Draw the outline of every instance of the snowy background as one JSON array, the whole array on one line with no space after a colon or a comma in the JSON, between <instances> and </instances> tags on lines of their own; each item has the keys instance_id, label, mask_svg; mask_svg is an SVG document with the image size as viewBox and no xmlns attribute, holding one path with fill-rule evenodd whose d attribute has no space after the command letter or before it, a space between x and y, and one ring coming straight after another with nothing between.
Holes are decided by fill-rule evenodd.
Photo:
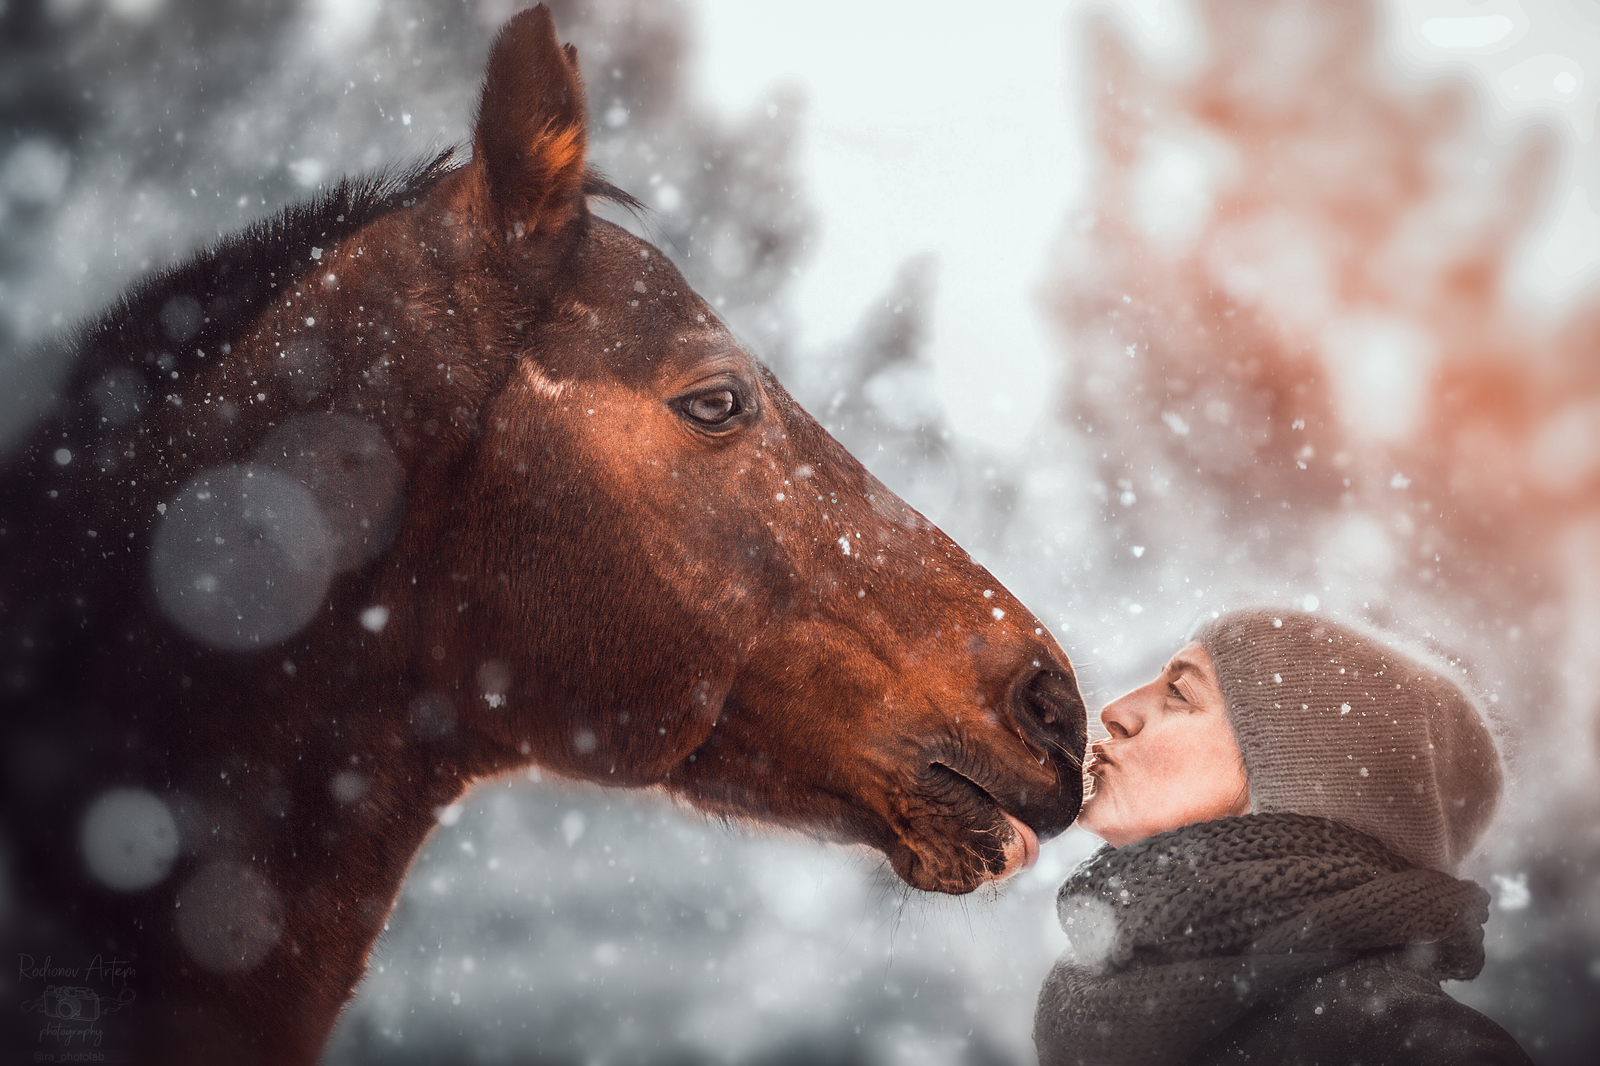
<instances>
[{"instance_id":1,"label":"snowy background","mask_svg":"<svg viewBox=\"0 0 1600 1066\"><path fill-rule=\"evenodd\" d=\"M1260 595L1389 624L1459 660L1486 699L1513 770L1502 814L1469 872L1495 893L1484 976L1452 992L1503 1022L1541 1063L1587 1062L1600 1040L1600 545L1600 8L1588 0L1448 0L1000 4L570 1L551 3L587 74L597 163L654 210L642 224L804 402L887 482L956 537L1057 631L1095 708L1155 670L1205 611ZM870 853L727 829L653 798L582 788L532 775L484 784L446 817L416 865L327 1062L1009 1063L1030 1061L1033 996L1064 940L1051 913L1054 886L1094 843L1076 831L1045 847L1039 865L1001 889L958 900L911 894ZM0 0L0 397L24 378L56 372L43 342L151 269L351 172L466 141L483 56L514 0ZM24 429L30 413L0 402L0 446Z\"/></svg>"}]
</instances>

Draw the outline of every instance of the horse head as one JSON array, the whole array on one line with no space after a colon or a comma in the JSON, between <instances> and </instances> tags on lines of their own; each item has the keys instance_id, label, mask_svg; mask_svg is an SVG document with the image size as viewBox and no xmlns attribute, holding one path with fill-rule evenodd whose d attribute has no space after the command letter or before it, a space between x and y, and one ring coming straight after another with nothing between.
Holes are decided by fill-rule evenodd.
<instances>
[{"instance_id":1,"label":"horse head","mask_svg":"<svg viewBox=\"0 0 1600 1066\"><path fill-rule=\"evenodd\" d=\"M455 296L504 353L504 385L477 408L478 439L460 466L414 483L413 512L436 519L409 525L395 546L396 559L435 558L432 574L409 587L415 566L390 566L381 600L407 605L405 622L383 632L429 691L469 693L475 725L514 753L566 774L614 784L661 785L713 811L792 825L880 847L915 887L958 893L1014 871L1036 843L1071 823L1080 799L1083 710L1067 660L1034 617L961 549L877 481L782 390L656 248L586 212L584 170L585 113L575 56L559 47L548 15L537 8L508 25L490 59L471 162L415 211L419 247L453 246L463 260L446 266ZM336 252L323 270L340 272L348 255Z\"/></svg>"}]
</instances>

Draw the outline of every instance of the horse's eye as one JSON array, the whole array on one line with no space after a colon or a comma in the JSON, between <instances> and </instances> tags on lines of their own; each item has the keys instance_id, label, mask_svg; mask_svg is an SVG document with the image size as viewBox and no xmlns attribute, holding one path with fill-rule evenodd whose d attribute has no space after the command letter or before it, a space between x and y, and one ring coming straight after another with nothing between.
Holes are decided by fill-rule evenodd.
<instances>
[{"instance_id":1,"label":"horse's eye","mask_svg":"<svg viewBox=\"0 0 1600 1066\"><path fill-rule=\"evenodd\" d=\"M741 411L737 393L727 389L719 389L688 397L683 403L682 408L689 417L703 425L712 426L724 424Z\"/></svg>"}]
</instances>

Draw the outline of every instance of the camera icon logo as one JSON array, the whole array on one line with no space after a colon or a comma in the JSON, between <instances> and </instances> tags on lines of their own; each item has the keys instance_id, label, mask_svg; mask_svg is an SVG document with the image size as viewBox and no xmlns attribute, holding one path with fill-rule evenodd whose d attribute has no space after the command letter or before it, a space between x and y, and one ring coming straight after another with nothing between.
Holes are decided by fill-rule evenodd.
<instances>
[{"instance_id":1,"label":"camera icon logo","mask_svg":"<svg viewBox=\"0 0 1600 1066\"><path fill-rule=\"evenodd\" d=\"M100 996L89 987L49 986L45 989L41 1002L42 1012L45 1016L66 1021L92 1022L98 1019L102 1012Z\"/></svg>"}]
</instances>

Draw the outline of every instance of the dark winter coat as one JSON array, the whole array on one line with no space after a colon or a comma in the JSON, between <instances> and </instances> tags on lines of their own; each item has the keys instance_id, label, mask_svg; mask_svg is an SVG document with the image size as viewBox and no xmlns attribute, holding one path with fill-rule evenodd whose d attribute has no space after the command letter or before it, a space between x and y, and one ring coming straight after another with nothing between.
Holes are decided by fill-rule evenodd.
<instances>
[{"instance_id":1,"label":"dark winter coat","mask_svg":"<svg viewBox=\"0 0 1600 1066\"><path fill-rule=\"evenodd\" d=\"M1244 1017L1187 1059L1188 1066L1252 1063L1276 1066L1433 1066L1531 1066L1531 1059L1504 1029L1480 1013L1456 1001L1441 989L1439 982L1407 963L1403 951L1364 957L1307 982L1286 997L1264 1005Z\"/></svg>"},{"instance_id":2,"label":"dark winter coat","mask_svg":"<svg viewBox=\"0 0 1600 1066\"><path fill-rule=\"evenodd\" d=\"M1482 926L1488 915L1488 896L1479 885L1410 863L1376 839L1329 820L1294 814L1254 814L1195 825L1096 854L1061 887L1056 908L1072 945L1044 982L1034 1034L1042 1066L1169 1066L1253 1063L1331 1066L1452 1066L1459 1063L1530 1063L1509 1033L1441 991L1441 979L1470 980L1483 967Z\"/></svg>"}]
</instances>

